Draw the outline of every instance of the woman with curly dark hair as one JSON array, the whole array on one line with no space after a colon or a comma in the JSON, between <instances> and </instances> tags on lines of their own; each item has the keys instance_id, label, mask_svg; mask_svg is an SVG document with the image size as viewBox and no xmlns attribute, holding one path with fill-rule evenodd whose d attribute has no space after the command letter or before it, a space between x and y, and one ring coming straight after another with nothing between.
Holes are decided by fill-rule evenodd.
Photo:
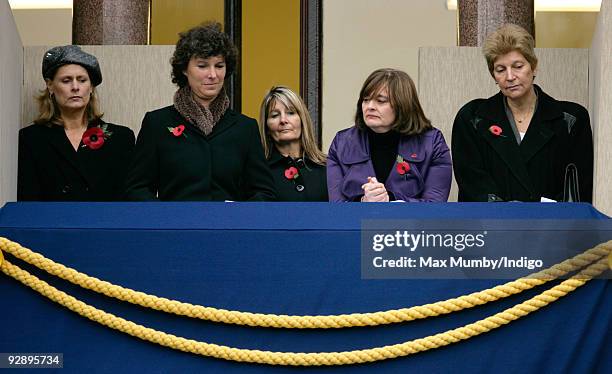
<instances>
[{"instance_id":1,"label":"woman with curly dark hair","mask_svg":"<svg viewBox=\"0 0 612 374\"><path fill-rule=\"evenodd\" d=\"M236 70L237 50L218 23L208 23L191 29L181 34L171 61L172 69L172 82L178 85L173 105L150 112L145 115L137 141L135 152L128 175L125 198L136 201L155 200L178 201L214 201L275 200L275 192L272 177L266 162L260 140L257 121L229 109L229 100L224 88L224 80Z\"/></svg>"}]
</instances>

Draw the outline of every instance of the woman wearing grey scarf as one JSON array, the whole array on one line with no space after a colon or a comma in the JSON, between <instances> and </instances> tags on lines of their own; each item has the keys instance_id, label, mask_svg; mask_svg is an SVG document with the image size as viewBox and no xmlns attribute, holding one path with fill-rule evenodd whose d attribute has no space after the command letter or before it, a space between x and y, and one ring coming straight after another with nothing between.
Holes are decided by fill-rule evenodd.
<instances>
[{"instance_id":1,"label":"woman wearing grey scarf","mask_svg":"<svg viewBox=\"0 0 612 374\"><path fill-rule=\"evenodd\" d=\"M171 61L172 67L172 81L178 85L173 105L150 112L145 115L137 141L134 157L129 170L125 194L127 199L137 201L154 200L177 201L216 201L275 200L274 184L263 153L256 121L230 109L229 101L224 88L224 81L236 68L237 50L217 22L195 27L181 34Z\"/></svg>"}]
</instances>

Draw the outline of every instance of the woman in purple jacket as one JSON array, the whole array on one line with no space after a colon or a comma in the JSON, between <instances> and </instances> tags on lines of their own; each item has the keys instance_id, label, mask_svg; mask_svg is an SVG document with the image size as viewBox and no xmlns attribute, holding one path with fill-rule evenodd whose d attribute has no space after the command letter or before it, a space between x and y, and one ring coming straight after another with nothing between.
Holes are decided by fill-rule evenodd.
<instances>
[{"instance_id":1,"label":"woman in purple jacket","mask_svg":"<svg viewBox=\"0 0 612 374\"><path fill-rule=\"evenodd\" d=\"M327 168L329 199L333 202L352 201L375 202L402 201L411 202L446 202L449 194L452 175L451 157L442 133L433 127L423 113L413 81L405 72L393 69L380 69L373 72L364 83L359 96L355 118L355 126L337 133L329 150Z\"/></svg>"}]
</instances>

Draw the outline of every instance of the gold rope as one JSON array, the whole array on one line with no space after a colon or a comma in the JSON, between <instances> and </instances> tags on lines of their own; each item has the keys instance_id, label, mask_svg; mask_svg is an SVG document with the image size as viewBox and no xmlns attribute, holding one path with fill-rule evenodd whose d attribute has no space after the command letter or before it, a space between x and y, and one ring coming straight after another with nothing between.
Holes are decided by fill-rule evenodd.
<instances>
[{"instance_id":1,"label":"gold rope","mask_svg":"<svg viewBox=\"0 0 612 374\"><path fill-rule=\"evenodd\" d=\"M115 285L84 274L60 264L5 238L0 237L0 251L4 251L53 275L90 290L137 305L174 314L218 322L241 325L278 328L342 328L362 326L373 326L411 321L450 313L495 301L527 290L582 268L612 253L612 241L606 242L551 267L523 278L481 291L434 303L394 310L365 313L344 314L340 315L296 316L280 315L232 311L191 304L152 295Z\"/></svg>"},{"instance_id":2,"label":"gold rope","mask_svg":"<svg viewBox=\"0 0 612 374\"><path fill-rule=\"evenodd\" d=\"M353 351L313 353L278 352L232 348L188 339L145 327L90 306L61 291L5 260L1 263L0 267L3 272L52 300L93 321L144 340L175 349L196 354L233 361L275 365L310 366L356 364L391 359L437 348L468 339L509 323L543 307L566 295L601 273L608 267L608 259L604 257L574 276L530 299L494 315L468 325L430 336L394 345Z\"/></svg>"}]
</instances>

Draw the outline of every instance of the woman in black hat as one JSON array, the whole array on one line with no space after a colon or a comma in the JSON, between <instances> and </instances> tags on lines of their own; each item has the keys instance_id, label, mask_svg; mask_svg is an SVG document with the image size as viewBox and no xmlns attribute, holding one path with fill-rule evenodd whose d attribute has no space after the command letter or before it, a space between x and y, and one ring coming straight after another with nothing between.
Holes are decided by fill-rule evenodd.
<instances>
[{"instance_id":1,"label":"woman in black hat","mask_svg":"<svg viewBox=\"0 0 612 374\"><path fill-rule=\"evenodd\" d=\"M40 112L33 124L19 131L18 201L111 201L120 199L127 165L135 140L133 132L126 127L103 122L95 89L102 81L101 71L96 57L83 51L77 46L70 45L52 48L43 56L42 73L46 86L38 98Z\"/></svg>"}]
</instances>

